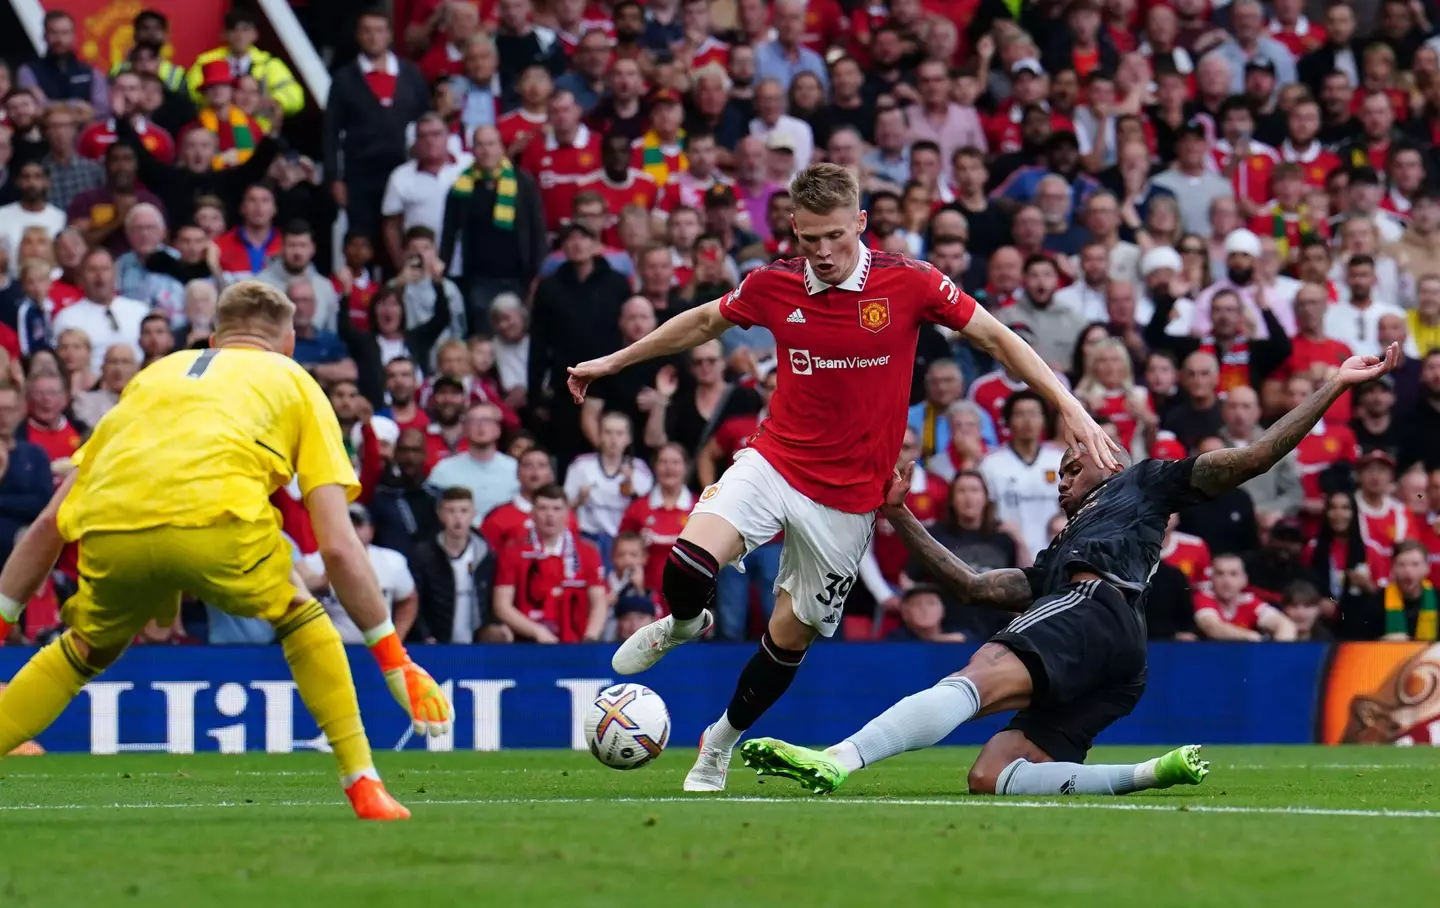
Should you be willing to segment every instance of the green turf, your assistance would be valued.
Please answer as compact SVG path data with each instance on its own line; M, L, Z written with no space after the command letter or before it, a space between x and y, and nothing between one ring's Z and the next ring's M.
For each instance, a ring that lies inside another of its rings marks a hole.
M762 784L736 763L726 801L678 791L693 754L677 748L643 770L623 774L602 768L585 752L382 754L379 762L393 792L416 812L409 824L371 825L352 821L324 755L45 757L0 762L0 906L156 906L276 908L283 906L612 906L630 903L684 906L1030 906L1192 906L1294 908L1433 905L1440 880L1440 752L1428 749L1206 748L1213 772L1203 786L1120 799L1014 800L960 796L972 750L942 749L903 757L855 775L835 797L818 799L779 779ZM1160 752L1129 748L1098 750L1095 760L1131 761ZM1287 807L1349 813L1283 813ZM1145 810L1099 809L1106 803Z

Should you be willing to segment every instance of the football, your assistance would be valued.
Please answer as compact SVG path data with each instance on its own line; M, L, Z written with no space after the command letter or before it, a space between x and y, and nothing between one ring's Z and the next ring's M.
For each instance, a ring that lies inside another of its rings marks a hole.
M643 685L623 682L601 692L586 714L584 727L591 753L603 764L617 770L630 770L646 765L659 756L667 744L671 726L668 709L658 694Z

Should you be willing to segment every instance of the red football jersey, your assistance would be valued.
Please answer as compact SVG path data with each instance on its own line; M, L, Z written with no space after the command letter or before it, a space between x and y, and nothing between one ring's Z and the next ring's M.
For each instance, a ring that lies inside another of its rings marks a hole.
M1268 609L1274 608L1250 593L1244 593L1231 605L1227 607L1211 596L1197 591L1193 596L1193 610L1196 615L1206 611L1214 611L1227 623L1248 630L1257 630L1260 617Z
M806 259L787 259L757 269L720 302L722 316L741 327L764 326L775 336L780 374L769 412L752 444L794 488L821 504L851 513L870 513L882 504L884 484L893 471L904 433L920 322L931 321L962 331L975 311L976 301L930 265L899 255L861 250L854 272L837 286L826 284L813 274Z
M1329 173L1338 168L1341 164L1339 156L1321 146L1318 141L1312 142L1310 149L1303 153L1297 152L1288 140L1280 145L1279 153L1283 162L1301 164L1306 185L1313 188L1324 188Z
M1105 392L1102 403L1095 411L1095 415L1106 415L1114 424L1120 437L1120 445L1129 451L1137 428L1137 423L1127 404L1128 393L1122 389ZM1147 407L1151 406L1148 395L1145 398Z
M571 213L573 200L578 193L579 184L600 175L600 137L582 123L572 143L562 148L548 130L543 136L534 136L521 155L519 166L538 180L548 230L557 231Z
M647 589L656 595L660 595L665 565L669 554L685 525L696 500L688 489L683 489L674 507L665 507L663 495L657 485L648 496L633 499L621 519L619 531L639 533L647 547L645 570L645 581Z
M534 525L531 516L533 505L523 497L517 496L513 501L497 506L484 517L479 530L494 551L502 551L513 544L525 542ZM569 525L572 532L579 532L578 522L572 509L569 520Z
M1353 462L1359 455L1358 444L1352 430L1346 425L1322 420L1297 446L1296 453L1302 484L1302 489L1307 500L1320 501L1323 496L1320 484L1320 474L1336 463Z
M1329 35L1323 26L1310 22L1307 17L1301 15L1294 26L1288 29L1277 20L1272 19L1268 24L1267 29L1270 36L1285 46L1297 60L1324 45Z
M1168 539L1161 550L1161 560L1182 572L1197 591L1209 588L1211 573L1211 553L1207 543L1200 537L1176 531L1170 533Z
M911 488L906 497L906 505L923 526L931 527L943 517L948 502L949 490L945 482L917 465L912 475ZM910 558L908 550L887 519L877 516L872 545L876 561L885 580L893 585L898 583L899 576Z
M714 64L728 71L730 55L730 45L711 36L707 36L701 44L693 51L691 58L690 71L693 72L707 65Z
M649 211L655 209L660 193L660 189L653 178L643 171L632 167L628 172L625 181L613 184L603 171L582 181L576 189L576 194L587 191L597 192L605 201L607 209L603 242L611 246L621 247L617 229L619 214L626 206L634 205Z
M1433 586L1440 586L1440 530L1436 530L1440 523L1440 513L1429 513L1421 516L1413 513L1408 515L1410 526L1410 536L1424 544L1428 553L1429 571L1429 578Z
M26 440L42 449L52 464L58 461L68 460L80 446L82 441L81 435L65 417L61 416L57 427L53 429L45 428L31 419L26 420ZM54 479L57 486L63 481L63 476L56 475Z
M1248 200L1257 205L1264 205L1272 199L1271 178L1280 161L1278 152L1270 146L1251 140L1250 153L1247 159L1236 166L1230 178L1237 197ZM1222 139L1217 139L1210 152L1210 161L1215 172L1224 175L1233 155L1233 151L1229 143Z
M1280 377L1287 378L1294 374L1307 372L1317 365L1337 368L1353 354L1345 343L1329 338L1322 338L1316 341L1297 334L1292 340L1292 353L1283 364ZM1326 412L1326 419L1341 425L1348 425L1352 410L1351 392L1347 390Z
M92 160L99 160L104 157L107 148L117 142L114 118L92 123L81 132L76 144L76 154ZM142 120L135 128L142 146L161 163L170 164L174 162L176 150L175 142L168 131L157 125Z
M968 398L991 416L1001 444L1008 441L1008 430L1004 427L1003 414L1005 403L1014 392L1028 388L1027 383L1011 379L1003 369L998 369L976 379L969 388Z
M458 437L456 444L452 446L443 435L441 426L437 423L431 422L425 427L427 452L426 463L427 474L441 460L454 455L466 449L466 439L463 433Z
M525 539L501 552L497 564L495 586L515 588L515 607L528 618L544 625L564 643L582 641L589 618L588 590L592 588L608 589L601 557L596 547L573 532L563 535L558 551L540 549Z
M508 151L524 138L542 135L548 122L548 113L532 114L521 107L500 116L496 122L496 128L499 133L504 147Z
M1396 499L1388 498L1378 507L1369 505L1362 495L1356 495L1356 503L1359 514L1361 534L1366 544L1384 552L1388 556L1393 556L1395 544L1409 537L1410 515L1404 505Z

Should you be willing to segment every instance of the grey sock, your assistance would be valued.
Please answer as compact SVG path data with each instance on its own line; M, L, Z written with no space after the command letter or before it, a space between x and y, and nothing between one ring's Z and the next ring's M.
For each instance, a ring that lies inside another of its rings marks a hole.
M912 695L898 702L849 738L866 766L903 752L927 748L936 744L961 724L972 718L980 709L980 696L974 684L966 677L950 677L931 688Z
M996 782L997 794L1020 795L1050 795L1063 794L1114 795L1124 794L1141 789L1136 779L1136 765L1085 765L1073 763L1032 763L1023 759L1018 759L1002 771Z

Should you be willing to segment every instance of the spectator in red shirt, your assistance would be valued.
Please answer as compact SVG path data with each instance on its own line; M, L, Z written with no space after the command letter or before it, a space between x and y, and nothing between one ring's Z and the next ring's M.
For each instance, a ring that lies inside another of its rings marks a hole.
M549 99L549 127L545 134L533 137L520 156L519 167L536 178L540 187L542 203L547 216L547 230L558 230L566 212L570 211L581 181L599 176L601 169L600 137L581 122L581 110L573 95L567 91L557 91Z
M1260 641L1267 635L1276 641L1293 641L1296 637L1296 626L1280 610L1247 592L1248 580L1243 562L1239 556L1227 553L1216 556L1212 565L1212 595L1195 592L1194 597L1195 621L1197 629L1210 640Z
M529 533L535 531L532 517L534 497L538 490L555 483L554 470L550 453L538 447L527 451L518 458L517 475L520 491L512 501L497 506L486 515L478 529L496 552L502 552L512 544L523 543ZM575 528L572 514L572 528Z
M240 211L240 223L233 229L216 238L215 243L219 251L219 268L231 279L248 278L262 271L269 259L280 254L282 246L282 238L274 226L276 211L275 195L269 187L257 183L246 189Z
M428 85L440 79L463 74L464 50L470 38L481 33L481 21L478 9L469 3L459 2L449 4L448 27L448 40L436 40L431 43L428 50L418 61L420 71Z
M391 404L389 408L383 409L377 412L394 420L401 430L410 429L425 430L431 422L428 415L416 402L418 383L417 369L414 361L405 355L389 361L385 367L385 390Z
M466 408L466 394L460 382L454 378L442 375L433 383L429 406L430 421L425 428L427 447L426 470L430 471L441 460L461 452L465 437L462 417Z
M1374 628L1376 609L1381 608L1379 581L1389 576L1391 560L1375 547L1366 544L1362 535L1358 509L1351 493L1337 490L1324 497L1324 510L1318 531L1307 546L1304 558L1322 592L1338 604L1340 636L1354 639L1362 636L1355 631Z
M1297 291L1293 304L1297 333L1291 342L1292 352L1279 371L1284 373L1305 375L1318 384L1324 381L1352 354L1349 348L1342 342L1325 335L1325 315L1330 304L1327 288L1320 284L1306 283ZM1351 415L1352 395L1348 390L1326 413L1326 419L1347 424ZM1267 393L1268 400L1273 394Z
M31 377L27 391L27 404L28 420L16 431L16 439L37 445L45 452L54 469L69 462L69 458L80 445L82 438L81 428L70 422L65 415L70 403L70 394L57 374L43 373Z
M543 643L599 641L607 618L607 586L599 549L568 527L570 516L564 490L553 484L535 491L532 515L534 528L525 541L512 545L499 555L493 604L494 618L507 625L517 638Z
M159 162L168 165L174 162L177 146L169 132L145 118L141 112L142 82L139 73L125 69L111 76L112 117L92 123L81 132L77 141L77 154L96 161L104 156L106 149L117 142L117 116L127 120L144 148Z
M645 565L645 587L653 591L660 591L663 572L670 551L684 526L695 503L694 497L686 485L689 463L684 449L676 443L668 443L657 451L653 463L655 486L648 495L633 499L620 521L620 533L632 532L639 534L647 546Z

